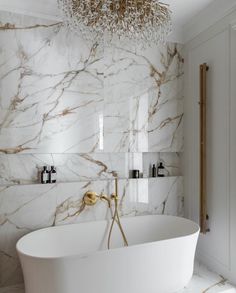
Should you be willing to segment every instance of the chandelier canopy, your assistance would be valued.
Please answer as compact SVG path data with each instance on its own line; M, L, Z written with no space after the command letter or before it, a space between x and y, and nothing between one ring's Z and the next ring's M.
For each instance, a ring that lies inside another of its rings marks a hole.
M105 40L112 41L113 38L119 38L127 41L127 39L138 44L140 43L146 46L156 43L165 42L167 36L171 30L171 12L168 5L163 3L158 0L58 0L58 4L63 13L65 23L71 28L80 33L86 40L103 42Z

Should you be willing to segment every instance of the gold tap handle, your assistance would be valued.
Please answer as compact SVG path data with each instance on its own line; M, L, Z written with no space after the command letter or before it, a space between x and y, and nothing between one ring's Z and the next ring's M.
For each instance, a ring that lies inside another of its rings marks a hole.
M88 206L92 206L96 204L98 199L99 198L97 193L93 191L87 191L84 196L83 199L83 203Z

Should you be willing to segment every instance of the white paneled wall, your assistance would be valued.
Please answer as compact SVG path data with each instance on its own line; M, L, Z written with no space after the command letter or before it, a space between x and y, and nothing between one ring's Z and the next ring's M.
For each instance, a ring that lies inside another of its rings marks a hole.
M197 253L198 258L214 270L229 278L232 282L236 283L236 236L235 232L236 220L235 214L236 210L236 186L235 181L236 167L236 134L235 130L236 120L236 88L235 84L236 78L236 33L232 28L232 23L236 17L235 11L223 19L188 43L185 48L186 58L185 106L185 144L184 163L186 216L196 221L199 221L199 104L199 65L204 62L208 63L210 69L207 75L207 192L207 205L209 217L209 223L210 233L200 236Z
M231 91L230 114L230 157L231 161L230 168L230 191L231 195L230 202L230 232L231 230L230 239L230 261L232 274L236 275L236 177L236 133L235 129L236 121L236 81L235 83L236 77L236 27L231 30L231 71L230 69L231 75L230 79L231 83ZM233 281L236 282L236 280Z

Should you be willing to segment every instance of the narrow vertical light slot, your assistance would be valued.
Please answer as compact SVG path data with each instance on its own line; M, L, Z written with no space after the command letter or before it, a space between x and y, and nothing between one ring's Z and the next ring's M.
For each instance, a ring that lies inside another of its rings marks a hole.
M148 104L150 99L148 93L145 93L140 97L139 104L138 121L138 150L148 151L148 123L149 108L149 104Z
M100 114L99 115L99 150L103 150L104 148L104 117L102 113Z

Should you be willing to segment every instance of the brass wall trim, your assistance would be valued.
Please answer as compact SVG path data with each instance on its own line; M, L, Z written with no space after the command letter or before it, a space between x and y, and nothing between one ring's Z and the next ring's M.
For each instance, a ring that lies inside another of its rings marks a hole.
M200 225L201 233L205 234L210 231L208 228L208 220L209 218L207 212L207 167L206 152L207 132L206 128L207 114L206 102L207 96L207 72L209 69L208 64L204 63L200 65L200 103L199 101L200 109Z

